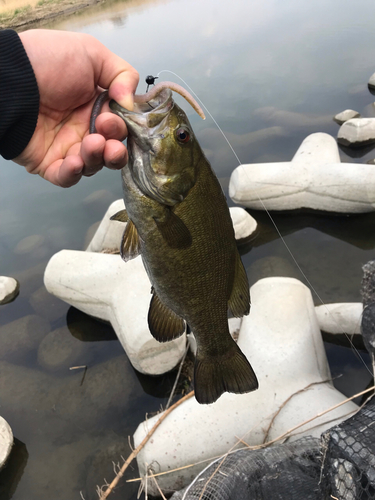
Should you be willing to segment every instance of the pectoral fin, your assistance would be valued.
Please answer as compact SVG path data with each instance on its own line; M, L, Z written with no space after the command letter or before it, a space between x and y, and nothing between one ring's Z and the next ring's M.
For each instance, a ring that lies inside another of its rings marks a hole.
M126 262L136 257L140 254L140 244L138 232L135 226L130 219L125 229L122 239L120 249L120 254L123 260Z
M125 209L118 212L112 216L111 215L110 220L113 220L121 222L128 222L129 218L126 210Z
M161 301L155 292L153 292L148 315L148 323L150 331L153 336L157 341L162 342L170 341L182 335L185 331L185 323L183 319L177 315L167 306Z
M160 232L167 243L171 248L188 248L192 242L192 238L189 230L181 219L173 212L169 209L166 209L163 217L154 217L154 220Z
M235 274L234 281L232 291L228 303L229 308L235 317L241 317L250 313L250 296L249 285L246 272L241 260L240 255L236 251Z

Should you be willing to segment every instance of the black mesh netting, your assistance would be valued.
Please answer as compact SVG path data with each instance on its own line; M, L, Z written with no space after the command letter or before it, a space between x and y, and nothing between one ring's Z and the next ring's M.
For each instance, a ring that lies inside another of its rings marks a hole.
M198 475L196 479L183 491L177 492L172 496L172 500L191 500L195 499L208 500L274 500L278 499L299 500L315 500L319 498L319 489L318 485L321 466L319 440L311 437L307 437L294 442L255 451L247 450L239 450L227 456L224 461L220 458L214 462Z
M341 424L332 428L322 436L322 442L323 464L321 486L325 499L336 498L340 500L362 500L375 499L375 398L373 397L359 412Z
M287 443L261 450L239 450L227 456L225 460L221 458L212 463L196 477L194 481L184 490L176 493L172 496L173 500L339 500L375 500L375 396L361 410L352 417L323 434L321 441L311 437L306 437L292 443Z

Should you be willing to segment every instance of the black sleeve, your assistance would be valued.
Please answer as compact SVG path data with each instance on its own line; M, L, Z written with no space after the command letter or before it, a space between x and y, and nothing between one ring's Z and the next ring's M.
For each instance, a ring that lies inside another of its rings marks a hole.
M34 72L20 38L15 31L9 29L0 31L0 154L7 160L13 159L23 151L29 142L36 128L39 110L39 92Z

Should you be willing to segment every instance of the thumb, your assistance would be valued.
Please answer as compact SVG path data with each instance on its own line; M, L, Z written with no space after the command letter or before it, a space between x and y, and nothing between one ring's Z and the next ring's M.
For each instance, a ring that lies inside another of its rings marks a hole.
M133 110L134 102L133 98L139 81L139 74L131 65L121 58L113 53L98 41L99 46L96 47L95 56L93 60L94 65L100 65L100 70L98 75L97 84L101 87L109 90L109 97L113 99L122 106L131 111Z

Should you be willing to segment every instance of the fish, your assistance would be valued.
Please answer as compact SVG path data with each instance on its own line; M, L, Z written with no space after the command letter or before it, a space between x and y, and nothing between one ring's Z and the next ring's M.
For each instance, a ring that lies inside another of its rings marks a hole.
M153 93L152 99L135 100L134 112L127 110L114 101L110 100L110 109L125 121L128 131L127 144L129 159L122 171L122 182L126 210L114 215L114 220L128 221L121 243L121 256L126 261L140 254L152 286L148 319L149 331L158 342L171 341L184 333L187 325L193 333L197 344L194 372L195 399L202 404L212 404L225 392L246 393L258 389L258 380L249 362L229 333L228 308L236 318L250 313L250 296L248 279L236 245L233 226L227 202L219 182L202 150L185 113L174 101L171 89L165 86Z

